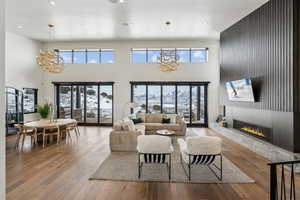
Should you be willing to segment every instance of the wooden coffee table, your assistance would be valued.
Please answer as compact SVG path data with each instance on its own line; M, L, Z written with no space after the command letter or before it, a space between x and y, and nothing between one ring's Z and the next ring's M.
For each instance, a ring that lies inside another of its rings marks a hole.
M176 140L176 135L175 131L169 130L165 130L167 129L163 130L159 130L155 132L157 133L155 134L163 136L167 136L171 137L172 144L174 144L175 138Z

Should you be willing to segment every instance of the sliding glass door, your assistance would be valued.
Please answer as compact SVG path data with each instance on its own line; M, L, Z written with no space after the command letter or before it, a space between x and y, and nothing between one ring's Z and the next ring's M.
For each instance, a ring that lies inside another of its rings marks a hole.
M112 124L113 122L113 89L112 85L101 85L100 88L100 123L105 124Z
M99 97L98 92L98 86L96 85L87 85L86 88L86 123L90 123L93 124L98 123L99 106L98 97Z
M162 100L163 106L162 104L163 112L164 113L169 114L176 113L176 86L174 85L162 85Z
M191 116L190 109L190 86L186 85L181 85L177 86L177 113L183 117L186 123L190 123Z
M97 83L59 83L55 83L56 89L57 115L60 118L71 118L75 119L82 125L109 125L109 126L113 124L113 82Z
M71 118L71 86L61 86L59 90L60 99L59 100L60 113L59 113L61 117L67 119Z
M139 105L139 106L133 109L133 113L162 113L171 114L176 113L184 118L184 119L189 126L199 126L208 127L207 100L207 94L208 82L131 82L131 101Z
M148 88L148 93L147 97L148 103L148 113L161 113L161 86L153 85L149 85Z

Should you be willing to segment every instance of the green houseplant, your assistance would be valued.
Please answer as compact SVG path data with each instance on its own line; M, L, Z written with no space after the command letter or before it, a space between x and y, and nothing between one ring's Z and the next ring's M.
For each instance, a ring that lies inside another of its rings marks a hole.
M51 105L47 103L46 104L40 105L39 106L38 104L37 111L40 115L42 119L47 119L50 113L51 109Z

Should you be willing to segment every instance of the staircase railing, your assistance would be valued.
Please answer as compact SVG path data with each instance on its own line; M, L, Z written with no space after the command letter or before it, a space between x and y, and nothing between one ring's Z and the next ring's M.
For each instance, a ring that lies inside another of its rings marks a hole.
M294 165L296 164L300 164L300 160L294 160L296 161L279 162L269 163L270 169L270 200L278 200L280 196L280 200L285 200L289 197L290 200L296 200L295 175ZM290 182L289 189L287 192L287 188L288 184L286 181L287 180L285 172L285 166L289 166L290 168ZM279 172L281 169L280 186L280 191L279 193L278 185L278 181L277 170L279 166Z

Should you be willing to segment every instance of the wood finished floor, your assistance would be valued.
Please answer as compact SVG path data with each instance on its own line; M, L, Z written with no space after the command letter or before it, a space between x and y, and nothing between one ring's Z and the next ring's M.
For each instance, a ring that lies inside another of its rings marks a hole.
M87 127L80 127L81 133L80 139L76 140L74 135L72 143L63 143L50 145L45 148L35 147L31 149L29 138L26 141L23 152L18 152L14 149L14 145L16 137L12 136L6 139L7 148L6 159L6 188L8 200L92 200L96 199L107 200L171 200L216 200L220 199L225 200L246 199L261 200L268 199L269 183L269 173L267 165L268 161L257 154L207 129L194 128L190 131L207 132L212 135L218 135L223 138L223 154L243 171L255 180L256 184L194 184L172 183L152 183L146 182L142 183L130 182L100 181L89 181L88 179L98 167L100 162L104 159L103 155L108 151L108 147L107 136L111 129L109 128ZM300 175L296 175L296 185L299 194L300 188Z

